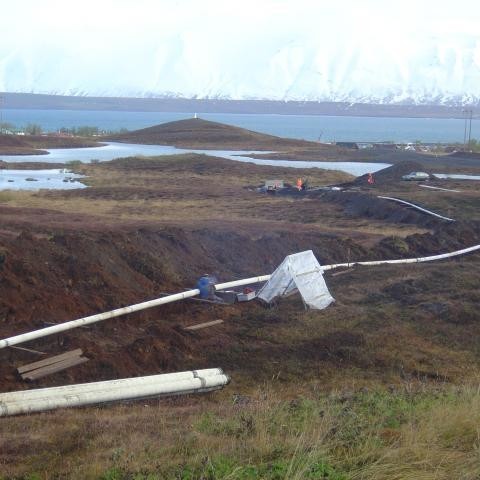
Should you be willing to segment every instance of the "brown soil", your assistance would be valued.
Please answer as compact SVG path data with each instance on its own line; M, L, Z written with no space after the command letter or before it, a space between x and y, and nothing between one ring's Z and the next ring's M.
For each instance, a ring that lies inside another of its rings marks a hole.
M65 137L49 135L31 135L27 136L5 135L0 135L0 155L40 155L49 153L43 149L64 148L76 148L100 146L99 142L90 139L79 137Z
M369 174L366 174L356 178L349 186L361 186L365 188L369 188L374 189L379 187L392 186L392 184L397 184L402 181L402 176L417 171L425 171L421 163L411 161L404 161L376 172L373 175L374 181L373 185L368 183ZM426 173L432 173L427 171Z
M89 177L90 189L37 193L13 192L1 198L0 259L0 338L42 327L48 322L60 322L157 297L163 292L176 292L193 286L198 277L207 271L224 280L271 272L287 254L311 248L321 263L414 256L452 250L477 243L479 227L474 223L445 224L434 220L427 222L421 215L378 200L367 192L316 193L294 197L261 194L244 186L260 184L263 178L289 178L292 170L236 163L200 155L156 159L128 159L77 167ZM270 311L255 303L235 306L213 306L191 301L169 305L28 343L28 347L53 354L80 346L91 360L85 364L37 381L34 386L54 385L221 365L243 383L253 371L269 378L281 360L286 380L302 365L308 365L313 375L320 374L326 384L353 369L360 369L365 376L379 376L389 382L398 374L394 358L385 352L380 333L372 331L369 323L384 313L389 329L393 329L393 313L383 311L390 302L409 305L413 298L428 305L437 302L436 283L426 279L424 272L442 272L441 265L415 269L415 283L405 283L403 269L376 269L328 279L338 304L324 311L305 314L297 296L281 304L283 308ZM461 369L460 350L475 351L469 340L457 332L457 344L441 348L425 334L411 332L412 311L398 327L401 337L427 352L428 368L411 359L406 364L407 373L438 370L442 376L454 378ZM440 326L446 331L476 312L468 310L476 298L469 280L440 301L447 313ZM13 349L0 350L0 390L29 388L16 377L15 367L38 359L34 354ZM318 170L307 173L313 185L344 182L349 176ZM194 334L183 331L182 326L218 318L226 321L220 326ZM332 318L364 318L365 323L331 329ZM471 257L465 279L475 278L478 261ZM421 319L436 318L432 309L425 307ZM469 320L468 339L478 324ZM415 352L409 348L402 355L406 358ZM417 186L407 185L411 195ZM458 293L466 297L460 303Z
M457 173L480 174L480 162L476 153L460 153L439 156L402 150L363 149L356 150L329 145L318 144L307 148L298 148L292 149L287 152L280 152L252 155L257 158L282 159L308 161L340 161L396 164L408 162L414 163L418 166L417 170L435 173Z

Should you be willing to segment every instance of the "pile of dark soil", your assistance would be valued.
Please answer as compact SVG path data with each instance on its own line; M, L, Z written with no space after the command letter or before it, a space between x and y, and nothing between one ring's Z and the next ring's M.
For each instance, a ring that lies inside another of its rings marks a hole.
M223 148L257 150L268 150L273 148L303 146L310 146L312 142L290 139L286 139L270 135L255 132L241 128L196 118L166 123L130 132L108 137L106 139L122 142L148 144L170 145L187 148L197 148L216 149Z
M322 263L341 261L348 250L357 258L365 257L365 250L349 240L343 241L327 235L292 233L268 233L254 236L206 229L189 231L170 227L161 230L143 229L104 232L23 232L18 235L6 230L0 232L0 339L44 327L49 323L65 321L158 297L164 292L175 293L193 287L200 276L207 271L221 280L228 280L272 272L285 256L293 252L312 249ZM182 330L181 326L211 320L214 314L203 304L179 302L114 320L29 342L28 347L53 354L72 348L82 348L91 360L84 366L66 371L40 381L39 385L80 382L152 373L168 369L199 368L208 349L208 342L232 342L231 338L217 337L196 341L190 339L191 334ZM15 374L15 367L33 360L31 354L10 349L0 350L0 392L21 387L22 383ZM221 318L228 319L228 308Z
M15 135L10 135L0 134L0 147L18 147L27 146L26 142L20 137Z
M5 135L0 134L0 154L7 155L28 155L48 153L33 148L21 137L14 135Z
M58 148L79 148L101 146L99 142L87 138L77 137L65 137L49 135L30 135L26 136L8 135L0 135L0 154L7 155L24 155L45 154L49 153L41 149Z
M403 161L376 172L372 174L374 180L373 184L368 183L369 173L356 178L353 182L352 182L344 186L359 186L373 189L377 187L386 186L396 184L401 181L401 177L415 171L426 171L424 166L418 162L410 161Z

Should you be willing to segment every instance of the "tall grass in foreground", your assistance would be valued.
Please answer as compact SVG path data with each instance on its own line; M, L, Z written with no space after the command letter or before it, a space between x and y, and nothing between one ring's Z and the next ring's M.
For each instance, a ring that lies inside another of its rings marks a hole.
M455 388L447 387L396 391L379 390L326 396L313 392L308 397L292 400L281 399L280 392L268 388L232 403L226 396L218 402L204 401L192 406L187 403L151 406L135 405L95 409L74 410L34 416L3 419L0 436L0 478L99 478L107 480L126 479L238 480L255 479L327 479L331 480L368 479L472 480L480 478L480 392L474 387Z

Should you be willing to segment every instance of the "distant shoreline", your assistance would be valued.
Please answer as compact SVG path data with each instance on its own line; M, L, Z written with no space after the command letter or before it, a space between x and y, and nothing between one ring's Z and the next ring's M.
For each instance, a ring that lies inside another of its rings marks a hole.
M21 109L119 111L198 113L266 114L289 115L310 115L411 118L465 118L464 107L458 106L428 105L387 105L334 102L309 102L291 101L287 102L262 100L214 100L175 98L134 98L69 96L0 92L0 110ZM467 107L473 111L474 118L480 116L480 106Z

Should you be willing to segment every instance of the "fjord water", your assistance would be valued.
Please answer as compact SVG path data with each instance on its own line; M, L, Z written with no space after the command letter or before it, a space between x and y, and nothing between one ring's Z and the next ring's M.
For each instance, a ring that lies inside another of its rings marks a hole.
M250 114L219 114L198 112L198 116L204 119L237 126L251 130L284 137L306 139L305 140L374 142L378 141L413 142L417 140L428 143L445 142L463 142L465 122L461 119L404 118L302 115ZM50 110L3 109L3 120L19 127L32 123L39 124L46 131L56 131L62 127L96 126L103 130L118 130L122 128L133 130L168 122L194 117L194 113L110 111ZM480 138L480 120L472 120L472 138Z

